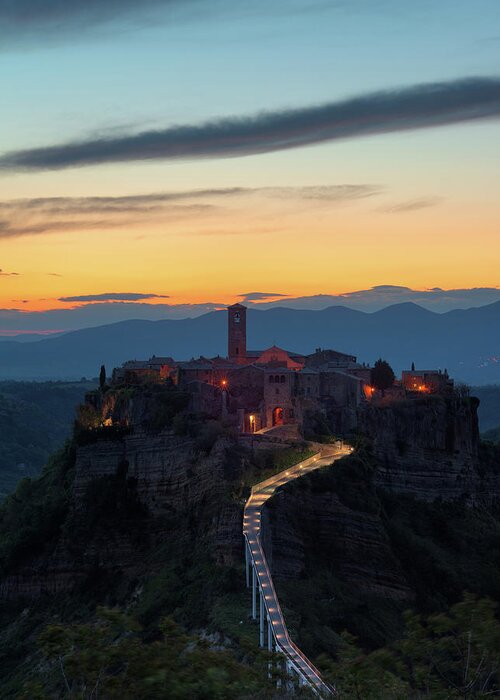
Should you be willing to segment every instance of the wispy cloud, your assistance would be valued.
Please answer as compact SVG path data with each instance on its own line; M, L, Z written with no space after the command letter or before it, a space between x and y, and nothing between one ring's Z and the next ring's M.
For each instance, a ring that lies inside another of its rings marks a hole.
M13 276L15 277L20 276L20 273L16 272L8 272L1 269L0 270L0 276L6 277Z
M239 118L224 118L195 125L172 126L161 130L84 140L8 153L0 158L0 168L6 171L45 170L140 160L176 160L246 156L277 151L342 139L476 121L500 116L500 78L473 77L454 81L425 84L373 93L317 106L263 113Z
M386 207L381 208L379 211L386 213L393 214L405 213L433 207L438 205L443 201L441 197L434 196L432 197L424 197L405 201Z
M270 200L281 201L285 204L301 201L311 206L336 205L375 196L383 191L380 186L368 184L341 184L298 187L273 187L251 188L238 187L181 191L110 197L68 197L34 198L0 201L0 239L44 234L119 228L148 223L165 223L188 219L207 221L210 214L223 211L225 203L257 197L263 197Z
M15 238L45 234L114 229L137 225L154 219L154 212L146 208L137 207L132 211L122 208L116 208L107 212L100 210L98 206L80 212L77 219L70 206L64 211L58 212L58 218L54 218L55 212L42 208L25 210L22 201L18 209L7 204L8 211L2 211L3 206L0 202L0 213L3 217L0 221L0 238ZM156 218L165 223L172 222L188 218L205 217L216 208L209 204L199 204L186 205L170 205L156 209Z
M60 297L57 301L64 302L91 302L114 301L136 301L157 298L165 299L170 297L167 295L161 295L153 293L135 293L127 292L123 293L115 292L111 292L107 293L93 294L74 296Z

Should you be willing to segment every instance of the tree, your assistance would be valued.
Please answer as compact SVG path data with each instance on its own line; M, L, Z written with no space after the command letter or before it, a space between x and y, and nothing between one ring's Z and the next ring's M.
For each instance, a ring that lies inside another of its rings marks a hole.
M488 598L479 599L466 593L462 601L452 606L449 611L424 617L411 613L405 615L405 634L403 638L384 648L368 653L359 648L354 637L346 632L342 634L336 662L323 657L321 662L326 680L336 685L338 700L398 700L402 698L438 700L476 700L480 698L498 697L500 677L500 625L497 617L498 605Z
M415 364L416 363L412 362L411 367L411 371L414 372L415 370Z
M377 389L383 392L394 384L395 376L394 372L388 362L379 358L375 363L375 364L371 371L371 384Z
M105 389L104 388L106 384L106 372L105 365L101 365L99 378L99 382L101 391Z
M19 696L19 700L49 700L55 697L66 700L135 700L142 697L151 700L233 700L237 698L256 698L271 687L268 677L268 657L264 654L257 656L252 666L240 663L231 652L212 649L208 643L198 637L186 635L173 620L166 618L159 623L158 638L153 641L145 641L140 626L135 619L117 609L98 608L96 618L89 622L66 624L58 622L48 625L39 637L39 646L45 662L36 671Z

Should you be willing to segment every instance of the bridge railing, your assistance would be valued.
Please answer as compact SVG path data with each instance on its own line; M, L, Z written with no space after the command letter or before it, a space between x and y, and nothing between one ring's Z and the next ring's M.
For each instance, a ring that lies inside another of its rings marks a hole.
M272 622L272 617L268 601L263 596L263 601L267 619L271 621L271 629L276 648L287 660L295 672L311 687L314 692L323 696L331 696L336 690L324 682L318 670L299 648L295 644L290 638L284 617L281 609L267 561L261 543L257 537L257 543L261 559L266 570L267 576L272 593L274 611L277 612L283 623L283 637L277 635L276 631ZM259 582L259 587L262 596L263 591L261 577L257 568L248 535L244 533L245 544L248 548L249 554ZM310 674L306 674L297 664L296 656L298 656L307 668ZM292 649L294 653L289 650Z
M298 675L317 695L329 697L336 692L334 688L324 682L318 670L290 638L271 574L261 541L260 534L262 524L260 520L259 525L259 532L255 532L255 548L265 570L265 577L270 587L270 600L266 599L264 593L263 580L255 561L254 553L246 529L250 525L244 525L244 538L250 561L255 574L266 617L270 626L275 645L285 657L290 666ZM321 458L321 452L317 452L309 458L255 485L245 507L245 518L247 505L251 505L252 497L269 486L275 484L277 478L280 474L297 475L301 474L301 468L308 467ZM279 617L283 632L278 635L273 622L273 615L270 609L270 601L273 605L273 613ZM339 449L331 454L332 458L343 450ZM259 515L261 516L262 503L259 509ZM307 671L298 664L298 659Z

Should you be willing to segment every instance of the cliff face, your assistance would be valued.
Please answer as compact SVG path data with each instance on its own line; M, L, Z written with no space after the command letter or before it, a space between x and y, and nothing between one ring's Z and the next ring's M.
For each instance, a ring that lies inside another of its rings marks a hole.
M429 397L410 401L366 404L360 415L360 429L368 440L365 448L323 470L308 475L288 485L267 504L263 518L263 535L265 549L282 603L288 608L293 631L308 653L334 652L335 643L325 630L346 628L375 646L401 624L401 610L412 607L440 606L445 599L456 602L463 590L475 590L480 594L495 595L490 567L496 568L491 553L498 534L498 504L500 500L500 455L488 454L479 446L476 399Z
M308 479L309 483L302 487L296 484L274 498L271 509L266 509L263 525L265 551L272 571L277 580L298 580L310 571L311 562L319 559L334 571L338 580L358 591L361 595L383 597L400 601L411 601L413 593L392 550L378 513L355 508L345 504L333 490L322 491L314 489L314 480Z
M478 457L479 437L477 414L478 400L471 398L448 398L432 396L423 398L389 403L368 404L360 411L359 422L360 431L372 441L374 455L379 460L374 482L380 487L398 493L410 494L422 500L431 501L436 499L451 500L462 498L470 503L490 501L499 491L498 476L481 473Z
M168 558L170 549L177 551L185 546L187 555L198 542L204 542L216 563L229 564L241 561L241 505L234 499L228 497L233 484L238 485L241 460L233 456L234 444L226 438L219 438L207 454L201 450L194 439L178 437L168 430L155 435L140 430L116 440L100 440L77 449L69 513L54 545L29 558L0 581L0 598L32 597L69 591L91 579L133 580L146 570L155 572ZM159 559L151 561L151 556L159 547L162 551Z

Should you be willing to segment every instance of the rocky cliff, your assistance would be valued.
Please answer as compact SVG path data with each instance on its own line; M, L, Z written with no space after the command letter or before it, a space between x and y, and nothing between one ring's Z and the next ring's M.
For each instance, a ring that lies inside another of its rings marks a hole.
M378 486L396 493L410 494L425 501L463 499L471 503L490 502L498 496L500 485L498 474L482 472L479 462L479 435L477 414L478 400L473 398L453 396L449 397L429 396L417 399L368 403L361 410L359 416L359 429L371 441L373 452L378 462L375 481Z
M392 549L378 512L372 512L344 504L338 494L330 488L323 490L322 486L313 479L307 479L308 483L301 486L297 484L273 498L271 509L266 509L263 525L265 551L274 576L278 579L296 580L303 577L316 557L331 563L337 577L363 595L372 596L384 596L393 600L411 601L414 595Z
M151 573L160 568L171 555L170 548L178 552L181 539L186 548L193 548L196 541L203 542L210 551L210 555L218 564L229 564L241 560L241 503L227 495L239 486L241 458L236 455L234 441L219 436L208 450L201 449L196 439L176 436L171 430L163 430L158 435L138 430L113 440L100 439L77 448L68 511L54 540L24 560L0 580L0 598L13 598L21 596L34 597L71 590L92 578L134 580L147 570ZM163 554L155 561L147 560L159 547Z
M431 484L438 489L444 481L427 482L423 491L421 471L406 472L402 463L395 465L403 481L386 481L387 465L365 447L333 465L286 485L266 506L263 518L264 547L289 627L299 645L311 656L324 652L334 653L339 642L335 632L347 629L361 639L364 645L376 647L401 632L402 611L411 607L423 611L438 610L459 600L464 590L497 598L500 592L497 582L500 578L500 488L491 489L480 507L472 503L469 495L456 486L454 476L444 480L445 489L431 494ZM492 485L500 473L500 454L487 455L487 466L483 454L471 466L471 480L478 484L485 480Z

